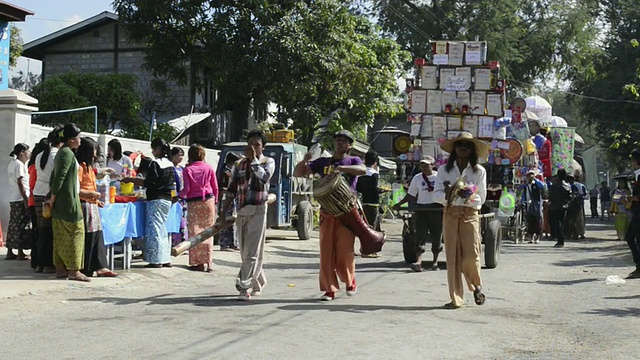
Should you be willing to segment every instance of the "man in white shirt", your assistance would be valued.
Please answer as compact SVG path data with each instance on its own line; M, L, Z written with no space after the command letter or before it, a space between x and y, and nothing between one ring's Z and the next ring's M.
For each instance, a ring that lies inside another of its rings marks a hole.
M488 147L485 143L475 138L469 132L463 132L457 138L448 140L441 145L441 149L451 154L447 163L439 167L434 194L435 201L445 205L443 227L447 267L447 275L451 302L443 306L448 309L456 309L462 307L464 303L463 297L464 291L462 281L462 274L466 279L468 287L472 291L477 305L483 305L485 301L480 274L481 236L479 212L486 199L486 170L477 162L487 156Z
M411 201L415 203L415 213L412 219L412 224L414 227L414 234L416 238L412 239L415 246L414 253L416 257L410 265L411 269L417 272L422 271L421 261L421 255L426 251L424 247L430 237L433 257L433 263L430 270L438 270L438 255L442 251L441 240L442 235L443 213L442 214L443 205L435 201L434 196L434 192L437 174L433 169L435 162L434 158L430 156L425 156L420 162L421 173L414 176L411 181L407 195L393 207L397 210L406 202Z

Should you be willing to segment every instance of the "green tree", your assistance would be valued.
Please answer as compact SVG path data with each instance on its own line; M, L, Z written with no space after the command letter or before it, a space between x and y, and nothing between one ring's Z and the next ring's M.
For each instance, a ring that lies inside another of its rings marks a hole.
M136 76L124 74L109 74L105 75L85 74L71 72L63 75L48 77L33 88L32 95L39 100L39 107L41 111L63 110L91 106L98 106L98 132L107 132L119 128L126 129L139 125L142 121L139 113L141 101L136 91ZM74 121L85 131L94 132L94 114L89 111L84 112L68 113L57 115L44 115L36 117L36 122L42 124L54 124Z
M392 36L415 57L430 56L429 40L473 40L477 38L489 42L487 59L500 61L503 75L514 87L526 87L535 81L543 81L554 77L562 79L572 76L575 68L591 50L597 31L595 16L599 5L597 0L583 0L578 7L575 0L433 0L428 2L411 0L373 0L373 13L385 31Z
M29 92L32 89L39 83L40 83L42 79L41 75L35 74L30 72L26 75L23 71L19 71L17 76L12 76L9 86L10 88L20 90L25 92Z
M395 78L401 66L408 58L393 41L382 38L380 29L376 28L365 15L359 15L349 10L349 3L337 0L275 1L198 1L116 0L113 5L133 40L147 44L145 65L156 74L184 83L190 79L192 73L204 74L203 81L211 83L219 93L215 111L232 110L232 138L238 138L251 111L272 102L278 105L277 118L293 122L296 128L301 129L304 140L309 140L312 126L320 119L338 108L339 126L350 127L372 121L375 114L398 111L391 98L396 91Z
M580 106L582 116L594 127L603 146L610 148L612 158L617 159L616 164L620 166L619 170L624 170L626 163L619 159L626 159L632 148L639 146L636 140L640 134L640 124L637 120L637 115L640 111L640 102L634 89L640 84L638 65L640 57L640 49L637 45L636 37L640 29L640 3L633 0L612 0L603 2L603 10L599 22L609 24L601 35L602 49L593 53L588 62L576 72L571 85L572 91L578 95L569 98Z
M22 34L21 30L12 23L10 26L10 43L9 64L10 68L16 67L17 63L17 59L21 56L23 48L23 42L21 34Z

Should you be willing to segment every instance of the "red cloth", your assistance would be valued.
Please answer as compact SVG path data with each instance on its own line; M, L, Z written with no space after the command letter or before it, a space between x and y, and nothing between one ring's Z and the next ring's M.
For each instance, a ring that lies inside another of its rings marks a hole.
M543 174L545 178L552 177L551 161L550 163L551 157L551 147L552 145L550 140L547 140L538 151L539 159L542 164L543 168Z
M37 179L37 172L35 164L33 164L28 167L29 181L29 191L30 189L28 200L28 206L30 207L35 206L34 195L33 193L34 189Z

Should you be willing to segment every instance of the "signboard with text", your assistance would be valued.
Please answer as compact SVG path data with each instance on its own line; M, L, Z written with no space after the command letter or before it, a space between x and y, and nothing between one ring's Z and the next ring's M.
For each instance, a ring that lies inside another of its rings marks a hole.
M0 39L0 90L4 90L8 89L9 81L9 71L10 37L10 30L9 23L7 22L0 21L1 36Z

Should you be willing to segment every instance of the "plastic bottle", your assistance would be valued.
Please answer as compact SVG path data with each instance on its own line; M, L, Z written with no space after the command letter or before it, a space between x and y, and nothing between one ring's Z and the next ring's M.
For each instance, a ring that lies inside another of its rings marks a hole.
M115 203L116 191L117 193L116 187L114 186L110 186L109 189L109 203Z
M106 204L110 203L109 189L110 179L108 175L105 175L103 179L97 181L97 189L100 194L100 201Z

